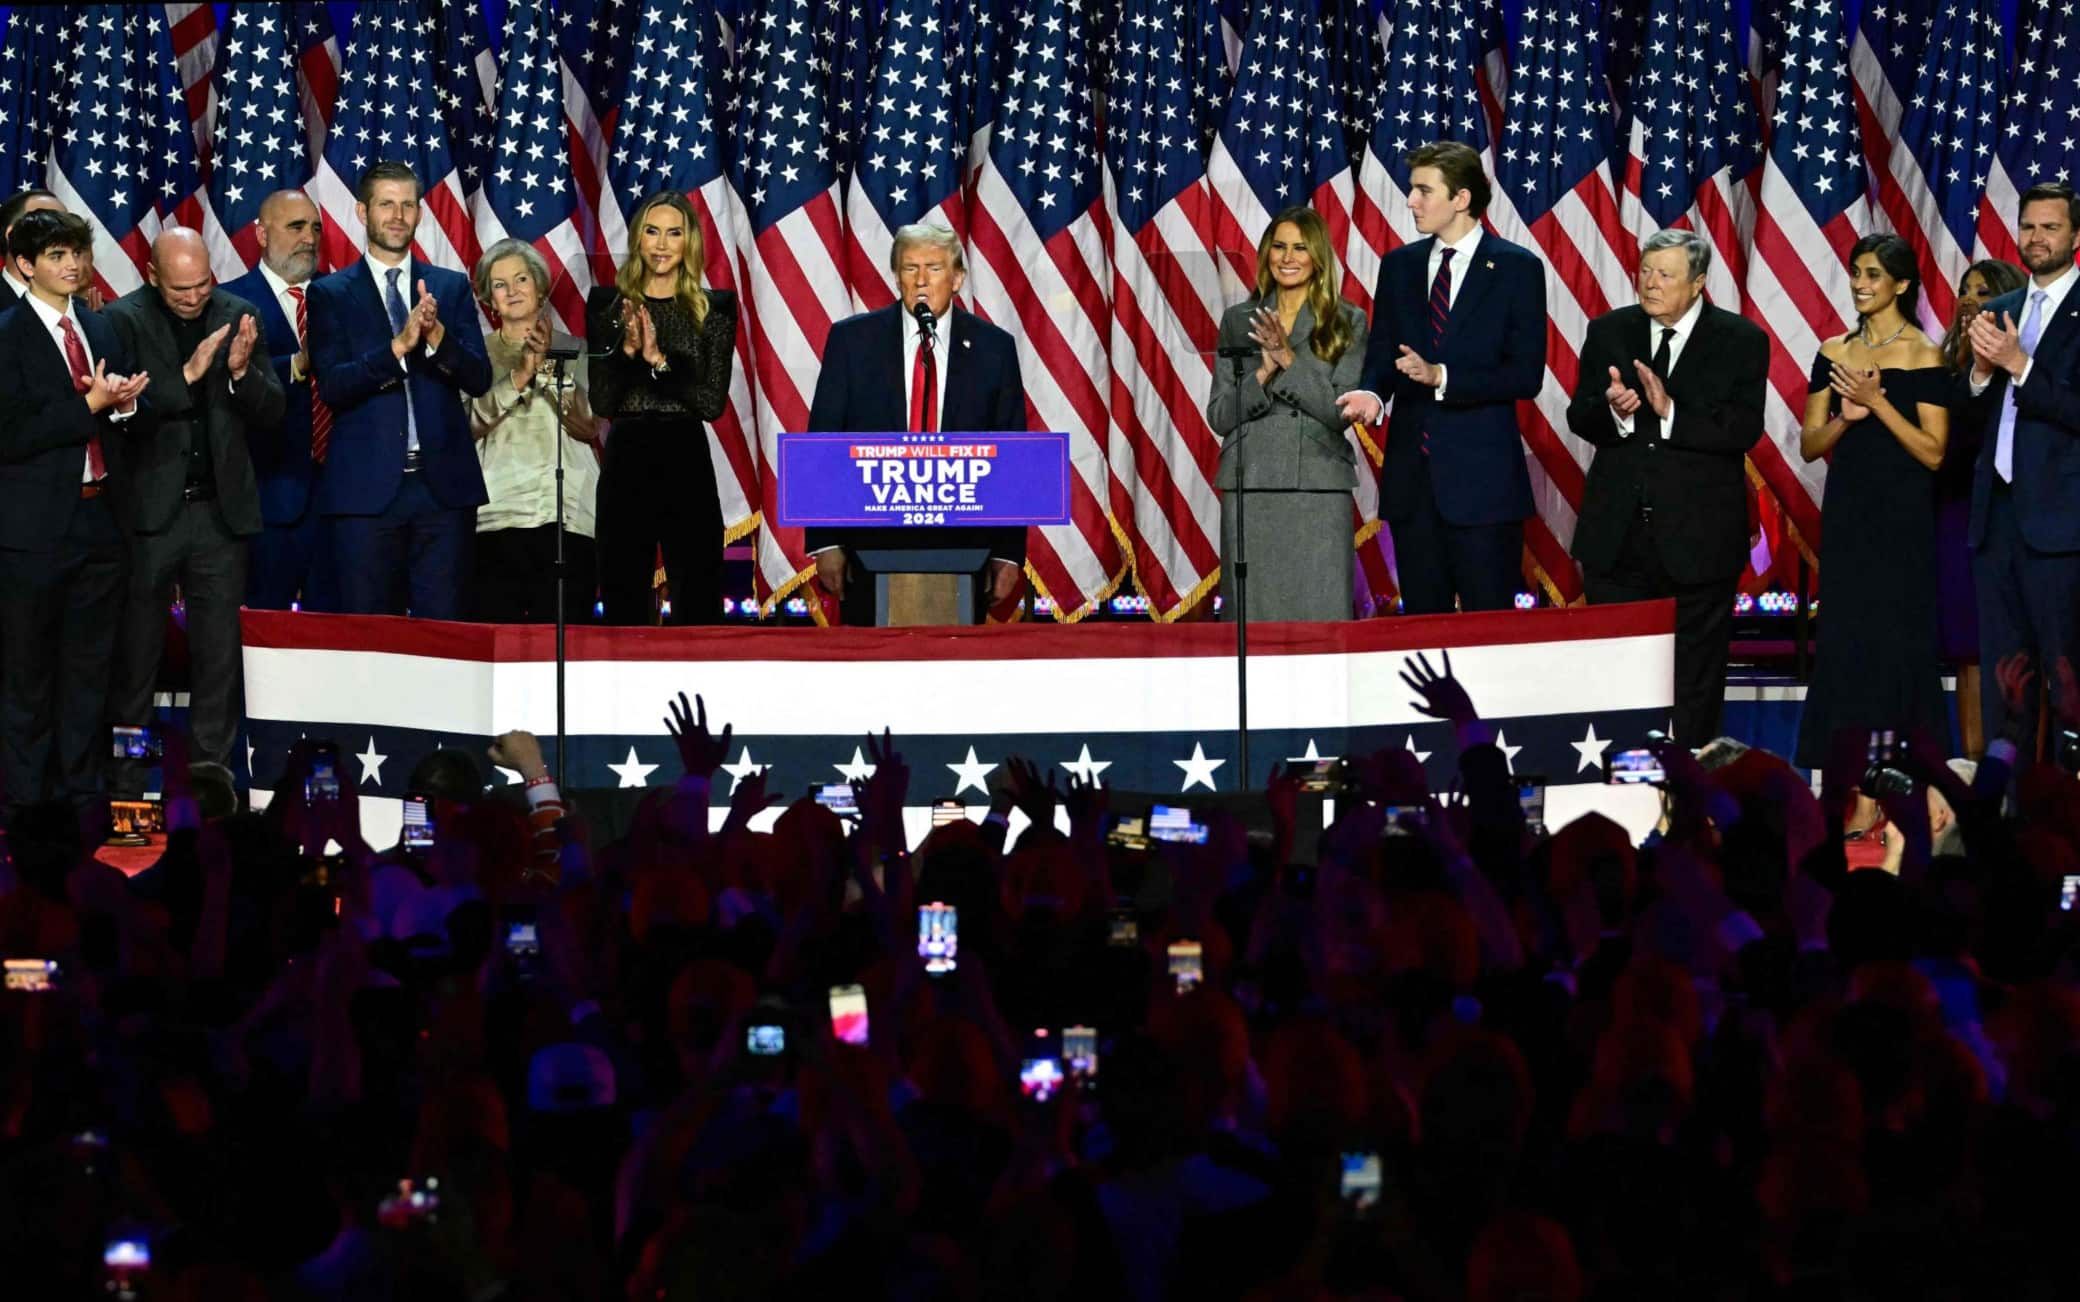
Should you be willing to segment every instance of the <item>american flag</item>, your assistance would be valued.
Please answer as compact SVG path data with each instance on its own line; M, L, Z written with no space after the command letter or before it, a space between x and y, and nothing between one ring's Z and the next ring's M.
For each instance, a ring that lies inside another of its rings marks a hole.
M1571 601L1582 594L1578 574L1568 553L1585 478L1589 449L1568 430L1564 412L1578 377L1577 348L1590 320L1632 300L1637 243L1621 223L1609 162L1613 149L1614 117L1592 8L1582 0L1549 0L1545 7L1524 12L1496 154L1496 186L1487 221L1500 235L1532 250L1545 262L1548 327L1546 377L1539 398L1519 405L1537 514L1524 527L1528 574L1556 599Z
M78 47L48 175L49 187L69 211L87 218L94 227L95 280L105 295L113 299L143 284L152 239L166 226L204 227L204 204L193 138L162 8L105 4L84 7Z
M685 193L701 223L704 283L714 289L739 291L738 253L745 239L745 218L728 174L719 133L707 124L729 120L720 71L726 64L718 15L706 0L655 0L645 5L640 35L633 48L601 206L615 213L608 225L625 233L637 201L659 189ZM758 528L761 476L753 402L748 331L740 326L728 408L710 427L709 447L727 539L741 538Z
M564 115L570 126L571 170L578 194L577 225L590 265L590 284L605 283L613 277L617 260L626 253L626 237L619 206L610 196L611 147L636 43L634 32L654 13L662 24L662 12L635 0L562 0L555 13L558 55L561 61ZM642 39L653 47L666 33L646 33Z
M1171 0L1125 0L1106 93L1105 178L1111 230L1111 407L1115 430L1110 463L1126 502L1116 511L1135 559L1135 581L1156 619L1173 620L1211 593L1219 577L1219 498L1213 486L1220 444L1205 420L1223 291L1215 261L1202 141L1193 110L1199 92L1196 76L1225 75L1225 67L1194 60L1193 47L1206 31Z
M207 3L180 3L163 5L178 77L200 167L208 173L216 112L216 95L212 75L218 56L218 34L213 6Z
M563 331L583 335L585 294L594 282L587 241L578 219L579 199L567 142L562 72L548 0L518 0L508 8L503 35L504 58L497 113L498 126L473 203L476 236L481 249L510 236L532 245L550 268L551 284L545 288L549 306Z
M817 29L817 47L824 62L825 134L841 180L849 183L860 152L872 97L885 6L882 0L829 0L810 6ZM749 67L748 60L739 60L740 67Z
M420 41L435 70L432 80L450 155L456 169L465 203L472 202L482 183L483 166L496 133L498 67L482 6L443 0L418 0ZM357 14L354 43L358 43L360 22Z
M1797 543L1811 561L1819 547L1819 502L1825 479L1825 460L1806 463L1798 451L1810 363L1825 338L1846 332L1851 311L1846 263L1848 251L1869 226L1864 167L1850 75L1844 13L1823 8L1816 14L1795 1L1782 26L1781 78L1773 101L1769 150L1762 169L1746 286L1745 313L1771 336L1771 369L1763 438L1749 456L1795 529Z
M1955 286L1978 250L1979 205L1999 139L1998 120L2005 97L2007 73L1999 0L1915 0L1909 3L1867 6L1851 60L1858 83L1864 140L1886 222L1914 247L1921 274L1921 324L1938 338L1949 323L1955 306Z
M2017 27L2018 34L2014 77L1994 161L1982 201L1978 225L1981 245L1989 256L2020 262L2016 236L2019 196L2037 181L2064 180L2070 182L2080 175L2080 81L2073 72L2080 57L2080 21L2073 0L2023 0Z
M321 156L336 106L343 53L324 0L297 0L282 7L294 42L304 120L312 159Z
M839 113L846 108L833 88L844 74L845 60L862 56L847 44L844 7L824 8L807 0L762 0L755 14L746 15L740 42L740 86L732 176L746 214L745 244L741 251L744 322L739 340L752 348L763 521L754 562L755 593L767 611L811 576L800 529L776 527L777 483L777 434L804 431L829 329L853 311L844 273L843 204L839 179L847 146L838 136Z
M1363 155L1373 125L1385 62L1383 19L1375 16L1373 0L1321 0L1320 20L1332 87L1336 90L1339 124L1342 129L1347 153L1354 159Z
M426 46L427 26L411 0L377 0L356 10L335 118L311 190L325 218L321 255L324 267L341 268L364 255L366 232L355 212L357 188L362 172L377 161L394 160L410 164L422 185L422 216L415 238L415 253L428 263L470 275L480 250L467 211L462 180L450 149L435 86L441 75Z
M962 52L954 79L959 118L958 134L967 141L966 201L973 203L972 189L988 157L989 133L993 125L1003 77L1010 64L1011 44L1017 29L1017 10L1011 0L973 0L958 11L959 34L954 47Z
M969 291L979 311L1016 337L1030 424L1069 434L1071 454L1071 524L1032 529L1026 565L1037 589L1053 602L1058 620L1075 621L1112 592L1126 572L1126 560L1115 533L1110 463L1109 252L1090 68L1084 29L1070 0L1030 0L1018 18L1019 30L969 213Z
M217 130L209 189L215 223L209 231L214 272L219 280L236 279L259 260L259 246L253 228L266 197L279 189L304 186L311 176L298 87L290 16L277 6L239 5L231 9L228 33L216 79L218 90Z
M1612 98L1619 111L1619 138L1622 143L1629 136L1634 76L1647 56L1649 10L1656 7L1656 0L1606 0L1601 7L1600 22L1605 63L1605 75L1611 89ZM1623 143L1614 166L1622 168L1624 163ZM1683 28L1676 33L1687 42L1692 33Z
M1194 32L1185 56L1186 82L1193 96L1193 116L1204 148L1209 151L1227 114L1229 98L1233 95L1241 17L1236 17L1232 28L1222 8L1211 0L1197 0L1178 17L1192 27Z
M846 204L845 271L856 304L870 310L895 302L895 287L887 259L894 231L903 225L932 219L965 239L967 223L961 183L966 140L961 133L961 113L951 73L959 57L954 45L960 24L947 18L947 9L958 9L959 0L890 0Z
M11 12L0 49L0 192L8 193L45 182L58 101L76 42L68 37L84 17L81 11L17 7Z

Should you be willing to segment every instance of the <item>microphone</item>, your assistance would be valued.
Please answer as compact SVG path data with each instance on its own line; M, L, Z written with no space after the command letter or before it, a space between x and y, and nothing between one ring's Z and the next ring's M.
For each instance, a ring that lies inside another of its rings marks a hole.
M1230 359L1256 357L1261 351L1260 347L1254 343L1247 344L1228 345L1220 347L1217 351L1219 357Z
M912 305L911 314L917 321L924 332L929 334L934 331L936 323L936 315L927 301L919 300Z

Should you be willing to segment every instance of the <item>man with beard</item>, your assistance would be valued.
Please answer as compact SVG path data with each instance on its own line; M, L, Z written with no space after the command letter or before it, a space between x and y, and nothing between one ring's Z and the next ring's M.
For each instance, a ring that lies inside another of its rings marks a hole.
M2029 283L1988 303L1969 328L1974 363L1968 378L1971 407L1966 416L1987 431L1975 468L1969 530L1978 595L1982 664L1995 664L2016 651L2026 651L2064 710L2062 677L2045 669L2080 652L2080 295L2076 295L2075 248L2080 202L2070 184L2034 184L2021 197L2017 237ZM1986 735L2035 740L2036 726L2034 693L2019 719L2011 719L1995 675L1981 678Z
M282 419L271 427L248 426L249 447L257 481L264 528L250 541L246 605L258 609L288 609L294 602L305 610L336 610L336 594L322 517L313 504L314 485L325 458L332 417L317 403L308 347L308 289L316 270L322 221L318 206L300 189L277 190L264 201L254 228L262 261L246 275L223 285L221 290L255 306L263 326L268 357L287 400Z
M360 177L356 213L366 232L367 257L312 283L308 298L310 355L319 399L333 416L324 469L316 484L317 509L328 519L342 611L363 614L410 614L423 618L460 619L476 509L488 499L462 396L481 397L491 385L491 370L468 277L426 264L413 256L413 237L422 213L420 180L407 164L387 160L373 165Z

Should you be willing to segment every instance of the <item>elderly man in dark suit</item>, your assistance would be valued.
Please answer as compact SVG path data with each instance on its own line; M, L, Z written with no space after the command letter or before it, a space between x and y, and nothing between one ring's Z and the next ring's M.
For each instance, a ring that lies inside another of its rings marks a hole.
M282 190L264 200L254 228L261 261L245 275L220 288L254 306L262 324L266 353L285 394L283 418L272 425L247 430L264 527L250 540L246 605L258 609L288 609L294 602L304 610L330 611L338 605L324 520L315 505L315 483L325 459L332 417L316 401L308 342L308 292L317 266L322 217L316 205L302 190Z
M0 780L10 807L63 797L88 814L102 799L102 757L108 753L106 703L115 630L121 605L126 552L113 489L126 472L127 441L150 431L145 374L134 374L126 347L114 327L76 302L93 236L87 222L60 211L36 211L17 219L9 236L8 262L30 292L0 317L0 648Z
M194 759L230 765L240 716L241 656L239 613L246 586L247 541L262 525L248 442L248 428L275 425L282 419L284 393L271 367L254 364L262 333L254 306L214 287L206 242L195 230L171 227L154 240L148 282L105 310L131 356L151 376L147 396L158 419L152 431L131 441L127 473L115 488L129 540L129 576L111 709L116 723L148 724L163 652L168 609L176 584L183 595L191 669L190 720ZM109 789L121 798L143 794L144 765L116 760Z
M372 164L359 181L357 212L366 232L367 256L312 283L309 295L309 341L319 397L333 417L326 468L317 485L318 507L329 519L341 604L346 613L405 614L438 619L460 619L476 509L488 499L463 400L486 393L493 377L468 278L416 260L411 245L422 211L420 181L407 164L388 161Z
M954 297L966 279L959 241L945 228L920 223L897 230L891 260L900 291L898 303L833 325L812 402L808 429L815 432L1012 431L1026 428L1024 396L1015 342L1008 333L954 306ZM979 596L983 608L1016 592L1025 557L1024 528L948 527L846 531L811 528L804 541L816 560L818 582L838 598L847 625L874 623L874 584L851 549L863 546L884 547L983 548L989 552L988 581Z
M1446 140L1410 152L1409 209L1426 237L1395 250L1382 261L1376 285L1374 315L1359 388L1338 398L1343 418L1377 424L1391 410L1381 474L1381 511L1390 526L1406 613L1509 609L1521 582L1523 524L1535 512L1515 403L1536 397L1544 380L1547 319L1542 265L1531 252L1482 229L1480 221L1493 191L1476 152L1463 144Z
M1735 591L1749 548L1744 458L1761 434L1769 354L1767 337L1756 324L1704 301L1703 293L1711 256L1709 246L1692 231L1665 229L1644 242L1638 278L1640 302L1591 321L1581 349L1579 381L1567 411L1571 430L1596 448L1571 549L1583 567L1587 595L1592 604L1673 597L1676 602L1675 736L1687 746L1701 746L1719 733Z
M1973 357L1966 419L1985 431L1974 474L1969 532L1978 602L1982 663L1993 664L2018 651L2029 653L2062 712L2073 704L2055 699L2064 689L2062 675L2047 670L2061 659L2080 660L2080 293L2074 252L2080 241L2080 201L2070 184L2035 184L2021 196L2017 240L2030 281L2020 289L1988 302L1969 328ZM1982 677L1982 707L1987 735L2022 739L2033 748L2036 731L2034 696L2024 718L2012 720L1994 675Z

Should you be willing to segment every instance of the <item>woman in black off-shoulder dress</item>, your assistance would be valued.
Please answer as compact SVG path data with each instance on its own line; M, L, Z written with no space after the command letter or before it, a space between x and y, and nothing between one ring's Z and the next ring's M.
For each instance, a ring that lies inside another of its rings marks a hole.
M1940 349L1912 324L1918 285L1913 251L1895 235L1872 235L1852 248L1849 274L1859 321L1856 331L1824 344L1813 364L1800 448L1807 462L1832 454L1822 501L1822 541L1819 559L1821 611L1816 663L1800 722L1795 759L1802 767L1823 767L1837 729L1924 728L1940 740L1947 737L1936 623L1934 477L1947 441L1949 372Z

